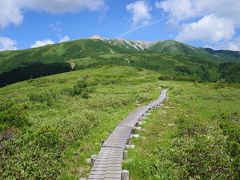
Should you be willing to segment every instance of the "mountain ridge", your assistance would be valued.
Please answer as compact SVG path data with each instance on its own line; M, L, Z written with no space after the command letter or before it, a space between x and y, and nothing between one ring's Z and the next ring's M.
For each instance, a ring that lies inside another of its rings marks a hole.
M134 40L120 39L116 38L110 39L97 35L94 36L90 39L99 40L112 44L111 45L124 47L128 49L132 49L136 50L140 52L143 51L143 52L148 51L160 53L169 53L190 55L194 54L198 56L202 54L204 56L209 59L213 59L223 61L240 61L240 51L224 50L216 50L209 48L197 47L184 43L174 40L163 40L148 42L150 41Z
M160 72L168 76L173 76L178 79L184 77L183 79L200 80L206 80L215 81L219 79L218 65L230 62L239 64L240 60L240 52L225 51L223 50L219 51L203 48L199 48L186 44L172 40L159 41L153 42L135 41L120 39L109 39L98 36L94 36L89 38L66 42L29 49L13 51L6 51L0 52L0 84L5 85L21 80L25 80L53 74L72 70L68 65L72 63L77 70L87 68L105 65L135 66L141 68L145 68ZM49 71L43 73L42 69L46 64ZM14 73L15 71L22 77L20 78ZM59 67L63 70L54 70ZM233 70L237 72L238 67ZM39 69L36 64L40 65Z
M110 43L119 42L119 43L122 42L141 44L143 44L144 48L141 49L143 50L148 49L157 44L162 43L166 43L164 42L171 43L178 43L186 45L191 48L204 49L202 50L208 51L214 53L214 52L218 53L223 52L235 52L235 54L240 55L240 51L236 51L224 49L214 49L210 48L196 47L179 41L173 40L162 40L152 41L136 40L132 40L117 38L113 38L109 39L99 35L95 35L88 38L86 39L99 40L106 41ZM79 40L81 40L80 38ZM138 49L137 47L136 49Z
M181 44L187 46L192 49L198 49L202 50L206 52L218 54L220 53L224 54L225 53L231 53L240 58L240 51L229 50L225 49L214 49L210 48L196 47L179 41L173 40L162 40L152 41L136 40L132 40L117 38L106 38L102 36L98 35L94 35L88 38L83 38L69 41L58 43L52 44L48 44L44 46L39 47L22 49L12 50L8 50L0 51L0 54L6 52L15 52L27 50L32 49L37 49L42 47L58 45L64 43L86 40L97 40L110 43L110 44L115 45L126 45L126 47L130 46L135 49L140 51L141 50L148 50L150 49L157 44L171 43L174 44Z

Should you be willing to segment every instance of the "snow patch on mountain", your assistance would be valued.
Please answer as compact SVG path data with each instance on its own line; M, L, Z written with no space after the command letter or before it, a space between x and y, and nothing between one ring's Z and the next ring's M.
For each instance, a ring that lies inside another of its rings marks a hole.
M89 39L97 40L101 40L104 41L108 40L108 39L98 35L94 35L94 36L89 37Z
M156 42L139 41L135 41L122 39L112 39L104 38L104 37L97 35L95 35L93 36L88 39L100 40L105 41L111 44L111 45L125 47L123 48L130 49L134 49L140 51L146 50L150 48L150 47L156 43Z
M141 49L142 50L149 49L154 43L154 42L140 41L134 41L137 47Z
M111 45L116 45L124 47L128 49L132 49L132 48L140 51L148 49L148 48L152 46L151 45L155 44L153 42L139 41L135 41L120 39L113 39L109 40L109 43L113 44Z

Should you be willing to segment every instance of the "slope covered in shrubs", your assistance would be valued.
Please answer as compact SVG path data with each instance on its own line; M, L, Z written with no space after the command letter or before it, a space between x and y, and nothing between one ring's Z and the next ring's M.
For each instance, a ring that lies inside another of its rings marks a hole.
M239 139L240 125L239 127L240 101L240 94L239 85L233 85L217 86L213 83L167 82L165 81L162 85L170 87L169 98L162 108L156 110L146 119L146 123L143 127L145 131L140 132L140 138L132 142L137 147L129 152L124 167L129 170L132 179L149 179L153 180L162 179L239 179L239 172L240 154L239 147L240 143Z
M23 179L78 179L82 177L87 177L91 167L85 160L93 154L97 154L100 148L100 144L124 117L139 106L145 104L159 96L160 88L169 88L169 97L162 108L154 110L143 126L144 130L140 132L140 138L131 140L136 148L129 151L123 167L129 170L132 179L237 179L239 175L239 143L239 115L240 99L239 84L229 84L223 81L218 83L175 81L162 81L163 74L137 67L117 66L103 66L30 80L0 88L0 119L1 135L5 134L5 139L0 142L0 179L12 179L16 178ZM182 73L189 73L188 68L180 66L176 69ZM137 58L130 60L137 61Z
M108 136L108 132L114 128L129 112L137 107L137 102L143 104L147 103L159 95L157 74L141 69L136 69L125 67L108 67L94 68L82 71L76 71L38 79L34 79L8 86L0 89L0 96L1 102L0 111L0 121L1 133L4 133L7 129L11 129L11 138L1 141L0 158L0 179L12 179L16 178L23 179L52 179L67 178L74 179L86 176L91 167L85 162L90 155L98 152L100 142Z

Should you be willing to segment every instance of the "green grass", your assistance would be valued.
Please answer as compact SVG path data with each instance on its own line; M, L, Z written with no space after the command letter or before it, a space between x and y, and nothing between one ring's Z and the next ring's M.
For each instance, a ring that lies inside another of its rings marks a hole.
M155 180L158 179L239 179L239 173L240 153L239 149L240 115L240 92L239 85L227 85L221 89L216 84L202 83L203 84L180 82L165 82L161 84L170 87L169 98L160 109L155 109L147 120L147 124L143 125L145 130L140 132L140 138L131 142L136 145L135 149L130 151L124 164L124 168L129 170L132 180L151 179ZM235 144L232 146L229 144Z
M49 179L75 179L87 176L90 170L90 165L86 163L86 159L92 154L96 154L99 150L101 141L107 138L109 130L114 129L117 124L130 112L137 107L136 102L145 104L159 95L159 82L157 78L159 74L141 69L136 69L128 67L112 67L106 66L104 67L72 72L26 81L8 86L0 89L0 98L3 103L10 99L17 105L26 107L24 113L28 123L20 127L10 123L6 130L12 128L13 139L4 141L4 146L0 152L0 179L13 179L17 177L21 179L34 179L38 178ZM78 81L84 78L87 82L87 86L92 89L87 98L83 98L77 94L72 95L70 92L76 86Z
M102 66L45 77L26 81L0 88L0 122L1 134L11 133L13 138L4 141L0 154L0 179L77 179L88 176L91 167L86 161L91 155L99 152L101 141L107 139L109 131L115 128L117 124L140 104L145 105L159 96L159 87L169 87L169 97L162 108L154 110L146 123L139 139L133 139L136 149L130 150L123 167L130 170L131 179L151 179L235 179L239 178L240 146L239 142L240 122L240 91L239 84L182 82L172 81L159 81L161 74L146 69L123 66Z

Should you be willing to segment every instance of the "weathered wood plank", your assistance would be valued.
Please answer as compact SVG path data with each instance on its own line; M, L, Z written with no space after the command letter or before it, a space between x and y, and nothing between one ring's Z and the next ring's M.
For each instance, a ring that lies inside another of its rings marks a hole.
M153 101L146 106L137 109L133 112L121 122L109 136L107 140L103 143L102 147L95 161L89 177L88 179L91 180L121 180L123 156L125 147L130 137L133 130L137 124L140 120L142 118L152 109L158 106L163 102L166 97L167 90L163 90L160 96L157 100Z

